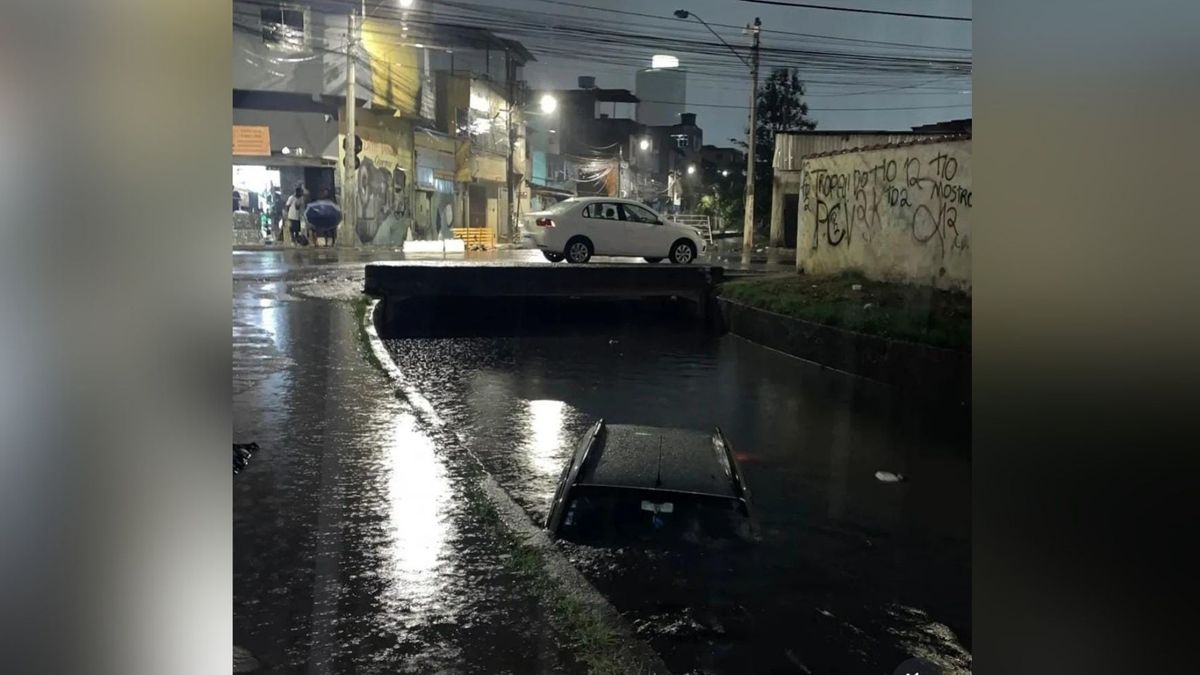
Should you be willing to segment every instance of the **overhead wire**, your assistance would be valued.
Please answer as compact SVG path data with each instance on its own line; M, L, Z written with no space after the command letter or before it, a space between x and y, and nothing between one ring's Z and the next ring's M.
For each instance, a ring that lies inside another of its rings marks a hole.
M543 35L546 27L557 28L563 36L571 38L571 47L557 47L540 40L524 45L537 56L552 56L581 61L581 47L586 47L589 68L599 70L601 66L614 66L609 71L629 73L624 68L642 66L645 62L629 51L631 44L652 49L667 47L682 54L689 54L688 78L697 82L726 83L732 80L745 81L745 69L713 46L711 39L704 42L697 33L682 32L682 37L648 33L633 33L616 36L599 36L581 24L581 16L540 16L541 24L529 24L529 12L483 7L472 3L447 0L438 4L463 10L467 13L448 16L440 9L400 10L389 8L380 11L363 30L378 39L417 40L432 41L432 35L445 27L463 30L512 32ZM768 46L763 48L761 61L764 70L783 67L801 70L806 85L880 87L879 91L860 91L836 93L809 92L813 98L846 95L864 95L921 88L930 83L957 77L969 78L971 60L930 58L915 56L902 57L834 50L818 50ZM915 83L887 82L891 78L908 78L921 75L937 74L932 80ZM471 12L488 12L489 21L471 24ZM555 0L536 0L542 2L593 9L589 6ZM350 3L323 2L314 4L348 8ZM278 3L259 1L257 5L277 8ZM401 22L411 27L410 31L396 30ZM838 75L836 79L822 79L819 74ZM329 41L325 36L312 35L311 39ZM873 76L886 81L863 81ZM937 90L931 89L921 93L934 94ZM903 109L921 109L925 107L914 106ZM719 107L714 104L702 104L707 107ZM254 15L244 12L247 19Z
M886 10L880 10L822 5L783 1L785 0L739 0L746 3L769 5L840 12L901 17L966 22L970 22L972 18L968 17L901 12Z

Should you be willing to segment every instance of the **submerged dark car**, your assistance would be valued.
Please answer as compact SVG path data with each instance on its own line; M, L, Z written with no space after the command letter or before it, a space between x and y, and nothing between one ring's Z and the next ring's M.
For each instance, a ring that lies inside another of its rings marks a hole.
M607 424L601 419L584 434L571 460L565 468L550 506L546 526L552 536L588 543L621 543L633 540L697 540L707 538L750 539L750 494L728 441L718 427L711 433L682 429Z

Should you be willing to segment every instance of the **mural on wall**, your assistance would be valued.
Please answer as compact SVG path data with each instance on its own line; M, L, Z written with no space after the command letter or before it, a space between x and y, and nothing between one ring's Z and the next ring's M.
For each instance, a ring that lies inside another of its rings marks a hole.
M357 171L356 196L359 216L355 228L359 241L364 244L377 244L400 245L406 239L411 219L411 191L406 169L400 165L405 149L398 149L388 144L364 140L361 163Z
M848 152L804 159L801 189L802 204L797 266L818 273L855 269L874 277L925 282L932 280L936 285L970 289L970 213L972 206L970 140L901 146L867 151Z

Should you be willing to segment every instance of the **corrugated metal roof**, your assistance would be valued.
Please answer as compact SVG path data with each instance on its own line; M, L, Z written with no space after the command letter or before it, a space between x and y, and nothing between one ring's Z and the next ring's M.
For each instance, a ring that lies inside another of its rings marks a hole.
M972 139L972 134L944 134L936 136L925 137L899 142L883 143L810 154L805 156L804 159L845 154L849 153L879 150L918 145L963 141Z
M805 157L815 154L874 144L902 141L913 136L912 132L848 132L835 133L789 133L776 135L775 152L772 165L776 171L800 171L801 162Z
M781 133L776 135L775 154L773 158L773 169L781 171L799 171L801 161L808 156L838 152L858 148L907 142L916 139L945 139L954 135L940 132L884 131L819 131Z

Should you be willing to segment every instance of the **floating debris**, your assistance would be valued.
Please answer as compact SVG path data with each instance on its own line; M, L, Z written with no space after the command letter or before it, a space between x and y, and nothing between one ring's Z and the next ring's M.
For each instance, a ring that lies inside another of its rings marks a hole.
M890 483L904 482L905 478L902 474L884 471L877 471L875 474L875 478L881 482Z
M233 474L237 475L248 466L248 462L253 453L258 451L259 447L255 441L250 443L232 443Z

